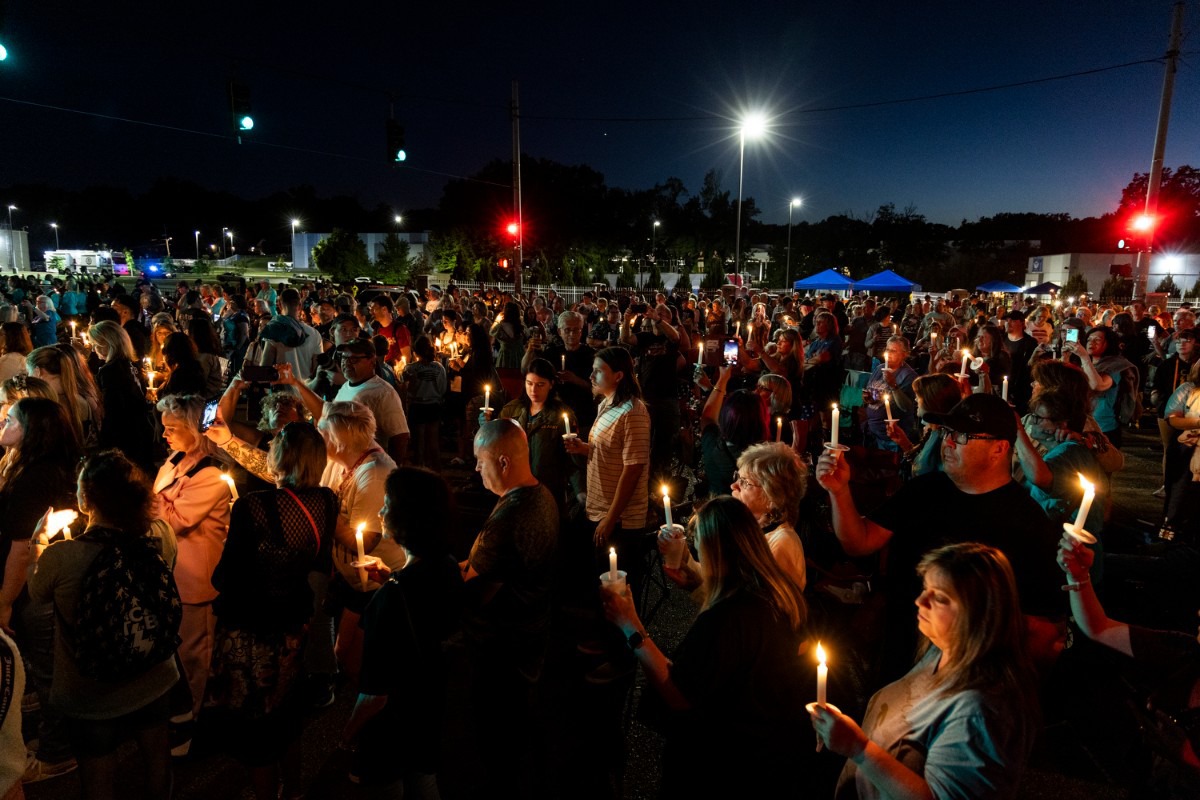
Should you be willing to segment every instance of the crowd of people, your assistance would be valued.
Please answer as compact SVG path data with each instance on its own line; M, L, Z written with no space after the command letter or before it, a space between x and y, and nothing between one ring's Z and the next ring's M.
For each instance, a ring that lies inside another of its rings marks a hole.
M844 757L836 797L1014 797L1040 727L1043 693L1061 669L1072 614L1081 635L1140 660L1200 655L1197 642L1108 620L1102 608L1106 527L1126 429L1153 414L1163 441L1161 540L1190 544L1200 525L1200 366L1193 311L1015 297L807 297L730 288L705 295L440 289L393 291L318 283L286 286L182 282L167 295L149 281L9 279L0 304L0 676L0 798L22 797L22 785L78 771L85 798L120 797L117 748L132 739L143 756L143 797L171 796L171 758L188 757L193 738L207 736L242 761L257 797L300 797L304 714L332 705L343 686L356 697L342 736L354 755L349 777L379 797L438 797L449 675L456 657L469 673L469 718L489 792L537 795L538 693L546 680L551 636L567 619L590 686L624 685L641 668L665 739L660 788L669 797L784 788ZM698 612L679 646L668 652L654 643L647 587L658 580L692 590ZM476 488L497 498L465 550L448 471L474 469ZM828 699L812 691L819 639L841 651ZM1200 776L1194 732L1172 754L1184 782ZM36 736L22 737L22 713L36 720Z

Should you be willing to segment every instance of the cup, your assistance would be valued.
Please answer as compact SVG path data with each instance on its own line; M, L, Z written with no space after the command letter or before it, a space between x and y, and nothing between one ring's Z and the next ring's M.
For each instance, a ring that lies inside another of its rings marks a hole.
M607 570L600 574L600 580L601 588L606 591L614 592L619 595L626 595L626 583L627 573L623 570L618 570L616 574L616 580L612 579L611 572Z
M669 527L665 525L660 526L658 538L663 552L664 566L671 569L680 569L687 558L687 546L684 525L674 524Z
M565 445L569 448L571 444L579 439L578 433L567 433L562 435Z
M355 560L351 562L350 566L356 569L368 569L376 566L380 563L380 559L377 557L365 554L362 560Z

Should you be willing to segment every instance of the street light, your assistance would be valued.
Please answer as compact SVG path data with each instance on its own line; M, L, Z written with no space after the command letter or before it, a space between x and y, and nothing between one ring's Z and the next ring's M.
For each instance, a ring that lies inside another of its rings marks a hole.
M793 198L789 204L789 215L786 258L785 283L785 289L790 293L793 288L790 281L791 236L792 234L792 214L794 208L801 206L802 202L800 198Z
M164 241L166 249L166 256L169 260L171 258L170 247L170 241L172 241L173 237L166 237Z
M194 233L195 239L195 245L196 259L198 262L200 258L199 243L199 239L200 231L195 229Z
M402 221L402 216L398 214L397 213L394 217L394 221L396 225L398 225L402 224L403 220Z
M7 206L8 212L8 219L10 246L10 257L11 265L15 275L17 271L15 253L15 241L13 231L12 212L19 209L14 205L10 204Z
M221 240L222 242L221 246L222 258L225 258L227 254L225 247L225 241L228 234L228 227L222 227L222 236Z
M227 234L229 241L230 251L231 256L236 253L236 248L234 244L234 232L227 229Z
M740 239L742 220L742 203L744 168L744 157L745 143L747 139L757 139L765 133L767 122L765 116L760 113L752 113L744 118L739 129L740 148L739 153L739 181L737 211L737 223L735 241L735 274L740 275Z
M294 218L290 220L291 226L291 253L293 264L295 264L295 245L296 227L301 224L301 220Z
M58 224L54 222L49 223L50 227L54 229L56 240L56 251L60 249L59 238Z
M656 220L652 225L652 248L651 259L653 263L656 259L656 235L657 229L661 224L661 222Z

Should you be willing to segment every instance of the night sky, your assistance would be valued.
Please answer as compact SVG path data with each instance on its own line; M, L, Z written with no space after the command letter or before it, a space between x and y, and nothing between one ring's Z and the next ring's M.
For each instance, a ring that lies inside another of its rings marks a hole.
M8 0L4 36L11 57L0 65L0 186L38 181L73 188L106 183L143 191L160 176L175 176L251 198L307 183L324 195L351 194L369 207L383 201L401 210L435 206L448 176L469 176L490 160L510 158L509 81L520 80L523 153L599 169L611 186L642 190L675 175L694 193L711 167L723 170L723 186L736 192L738 163L735 118L756 107L774 118L768 139L746 144L745 194L756 198L766 222L786 222L789 197L805 198L796 218L814 221L836 213L866 214L888 201L948 224L1006 211L1066 212L1082 217L1112 211L1132 173L1149 169L1163 68L1154 63L1020 88L873 108L816 110L1011 83L1160 57L1167 47L1172 2L828 3L392 3L312 3L96 4ZM1200 163L1200 84L1192 55L1180 69L1165 164ZM225 84L233 73L250 86L257 127L247 145L231 142ZM408 167L392 170L383 159L389 91L407 131ZM12 99L169 126L158 128L20 104ZM1193 2L1185 15L1185 33L1200 24L1200 9Z

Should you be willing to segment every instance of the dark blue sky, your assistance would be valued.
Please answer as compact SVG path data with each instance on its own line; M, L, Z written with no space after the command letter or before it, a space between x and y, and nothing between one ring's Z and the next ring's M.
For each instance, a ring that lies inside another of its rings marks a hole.
M846 212L864 214L889 201L948 224L1005 211L1067 212L1083 217L1112 211L1133 172L1148 170L1163 70L1152 64L1022 88L890 106L836 111L811 110L1004 84L1157 57L1165 52L1172 4L1169 0L1130 2L881 3L608 3L412 4L344 3L211 3L189 10L160 3L123 3L120 17L97 4L7 1L8 61L0 65L0 96L185 129L169 130L0 101L0 186L31 181L75 187L111 183L141 190L168 174L253 198L307 182L323 194L349 193L368 205L386 201L401 209L436 205L447 175L466 175L512 152L507 108L511 78L520 79L525 154L595 167L613 187L644 188L675 175L694 193L710 167L723 170L723 187L737 191L737 143L732 120L745 109L759 108L776 117L768 139L747 144L745 194L756 198L767 222L784 222L792 194L806 199L797 221ZM1179 72L1166 164L1200 163L1200 85L1194 65L1198 46ZM229 142L225 83L233 70L251 87L258 126L251 144ZM406 126L410 169L392 170L383 161L387 90L398 92L397 113ZM1200 25L1200 8L1190 3L1184 31Z

